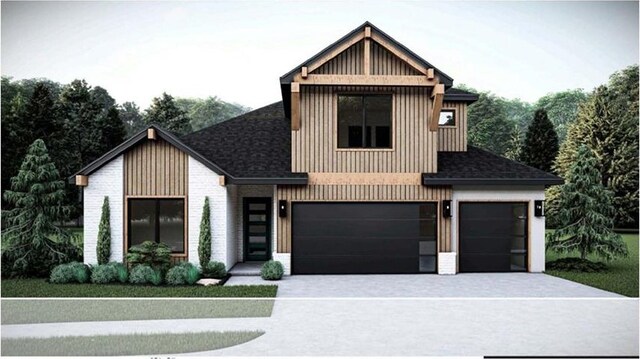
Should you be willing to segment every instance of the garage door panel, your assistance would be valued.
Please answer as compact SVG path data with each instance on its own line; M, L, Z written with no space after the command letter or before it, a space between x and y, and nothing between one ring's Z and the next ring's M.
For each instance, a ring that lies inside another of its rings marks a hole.
M393 248L397 255L417 256L419 251L419 244L420 238L416 237L405 238L361 237L353 238L355 237L300 237L296 236L296 255L340 255L356 253L366 255L370 254L383 255L388 255L389 248Z
M315 203L300 203L305 209L295 208L299 219L336 219L340 220L355 219L378 219L383 218L388 220L397 219L434 219L436 216L436 206L432 203L377 203L373 204L364 202L350 203L325 203L317 202ZM366 209L367 210L353 210L356 209Z
M481 255L473 254L466 254L460 257L459 261L460 269L464 268L464 272L500 272L505 271L505 268L510 269L511 256L507 255L493 255L479 254Z
M296 232L296 236L353 236L376 237L391 237L396 238L425 236L435 233L435 221L414 220L362 219L351 220L337 219L325 219L323 220L301 220L297 221Z
M503 254L508 253L511 249L510 241L512 237L498 236L485 236L481 237L475 236L465 236L463 241L460 246L461 252L468 253L472 253Z
M390 257L387 255L380 256L364 255L357 255L325 256L294 256L292 262L296 274L343 274L347 273L352 274L395 274L416 273L416 268L418 265L418 256L409 257L399 256Z

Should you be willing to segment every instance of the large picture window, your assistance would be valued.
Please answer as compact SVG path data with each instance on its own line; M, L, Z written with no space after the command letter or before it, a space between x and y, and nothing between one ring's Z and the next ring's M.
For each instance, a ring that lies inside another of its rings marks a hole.
M163 243L169 246L173 253L185 253L185 232L184 228L185 220L185 212L184 199L171 199L129 199L128 206L128 246L137 245L145 241L153 241L157 243Z
M338 95L338 148L392 148L392 95Z

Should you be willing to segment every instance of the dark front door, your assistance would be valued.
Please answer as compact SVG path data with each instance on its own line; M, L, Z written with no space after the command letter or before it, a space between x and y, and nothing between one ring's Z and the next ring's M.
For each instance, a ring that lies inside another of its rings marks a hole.
M265 261L271 259L271 250L270 246L271 240L271 198L245 198L243 203L244 239L244 253L245 261Z
M437 244L436 237L437 204L433 203L294 203L292 207L292 271L296 274L359 274L382 273L434 273L436 269Z
M527 271L527 214L528 208L527 203L504 203L500 202L488 203L460 203L459 212L460 221L459 228L459 272L494 272Z

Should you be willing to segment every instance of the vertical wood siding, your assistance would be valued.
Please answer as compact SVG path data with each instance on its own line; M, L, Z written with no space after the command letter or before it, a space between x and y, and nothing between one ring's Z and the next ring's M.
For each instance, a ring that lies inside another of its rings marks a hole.
M347 49L334 58L313 71L310 73L317 74L330 74L353 75L359 75L364 73L363 67L364 61L364 42L360 41Z
M440 127L438 130L438 151L449 151L458 152L467 150L467 104L458 102L444 102L442 109L454 109L456 118L456 127Z
M371 75L420 75L420 73L414 69L405 62L374 41L371 41Z
M390 87L386 88L345 86L301 86L301 126L299 131L292 131L292 172L387 172L420 173L437 171L437 132L428 131L427 118L432 106L428 88L416 87ZM392 149L337 149L337 97L339 93L391 93L393 97L392 114Z
M124 155L124 168L125 196L187 196L188 155L165 141L157 138L157 140L146 140L141 144L134 147Z
M289 208L287 217L278 217L277 224L277 253L291 253L291 227L292 217L291 204L297 202L330 201L359 201L382 202L386 201L401 202L432 201L438 203L438 244L439 252L451 252L451 218L443 218L440 207L441 200L451 200L453 190L449 187L429 187L418 185L311 185L307 186L277 186L277 200L287 200Z

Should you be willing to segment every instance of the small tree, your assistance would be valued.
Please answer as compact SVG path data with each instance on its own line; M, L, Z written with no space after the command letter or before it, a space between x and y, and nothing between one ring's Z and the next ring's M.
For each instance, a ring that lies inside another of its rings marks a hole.
M56 265L81 259L79 248L72 243L70 233L58 227L55 223L65 219L70 211L69 207L64 205L64 183L60 178L58 171L49 156L44 141L38 139L31 144L23 161L18 174L11 179L11 190L4 191L4 199L14 208L3 213L4 226L3 241L6 237L8 245L2 254L3 275L49 276L49 271Z
M535 113L534 118L526 133L524 144L519 157L522 162L528 165L544 171L550 172L555 159L557 155L559 146L558 142L558 138L553 125L544 109L538 109Z
M597 167L597 160L590 149L583 144L578 150L575 163L569 169L565 184L561 186L558 201L558 219L560 227L549 236L547 247L562 254L578 250L581 258L585 261L588 254L594 254L606 260L616 256L626 256L628 252L626 245L619 234L613 232L613 216L612 193L603 186Z
M173 97L165 93L164 93L159 97L153 98L152 102L144 115L144 119L147 124L157 124L167 130L183 135L192 131L190 121L185 112L177 106L176 102Z
M210 213L209 198L205 196L205 199L200 226L199 243L198 247L199 261L202 268L205 268L209 262L211 258L211 236Z
M109 262L111 251L111 242L110 219L110 213L109 200L107 196L105 196L102 208L101 220L100 220L97 244L97 256L98 264L106 264Z

